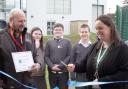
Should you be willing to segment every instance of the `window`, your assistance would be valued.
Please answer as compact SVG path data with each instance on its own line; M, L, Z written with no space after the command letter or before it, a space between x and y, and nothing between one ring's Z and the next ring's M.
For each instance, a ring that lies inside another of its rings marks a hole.
M0 30L4 29L8 26L7 25L6 21L2 20L0 20Z
M48 0L47 3L47 13L50 14L70 14L71 12L71 0Z
M103 14L104 14L104 5L98 5L98 6L94 4L92 6L92 24L95 24L95 21L97 17ZM95 32L96 31L94 25L92 25L92 31Z
M54 21L48 21L47 24L47 35L52 35L52 30L55 23Z
M24 10L25 12L26 10L26 0L0 0L0 16L1 18L0 19L6 20L7 22L9 15L9 13L12 8L20 8Z

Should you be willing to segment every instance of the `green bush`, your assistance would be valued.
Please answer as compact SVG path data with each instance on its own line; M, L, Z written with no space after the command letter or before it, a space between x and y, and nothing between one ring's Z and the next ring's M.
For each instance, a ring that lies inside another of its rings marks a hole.
M66 38L70 40L72 44L73 45L78 42L80 38L79 35L65 35L64 38ZM90 38L91 42L95 42L96 40L96 34L91 32L90 34ZM44 45L50 37L51 38L53 37L51 36L44 36Z

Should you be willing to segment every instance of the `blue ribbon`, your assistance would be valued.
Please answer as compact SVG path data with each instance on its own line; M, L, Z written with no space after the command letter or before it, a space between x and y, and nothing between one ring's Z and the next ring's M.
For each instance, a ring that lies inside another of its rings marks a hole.
M119 81L105 82L80 82L69 80L68 82L68 86L72 87L70 86L75 87L80 87L84 86L97 85L102 85L106 84L119 83L128 83L128 81Z
M38 89L30 86L28 86L22 83L10 75L2 71L0 71L0 74L4 75L10 78L18 83L23 86L29 89Z
M53 88L54 89L59 89L59 87L55 86L57 87Z
M102 85L106 84L119 83L128 83L128 81L119 81L105 82L80 82L76 81L68 80L68 86L71 87L80 87L94 85ZM60 89L58 87L54 87L56 88L52 88L55 89Z
M116 83L128 83L128 81L119 81L105 82L80 82L76 81L68 80L68 86L71 87L80 87L84 86L97 85L109 84ZM28 86L22 83L10 75L2 71L0 71L0 74L4 75L10 78L18 83L23 86L29 89L38 89L30 86ZM59 89L59 87L55 86L57 87L53 88L54 89Z

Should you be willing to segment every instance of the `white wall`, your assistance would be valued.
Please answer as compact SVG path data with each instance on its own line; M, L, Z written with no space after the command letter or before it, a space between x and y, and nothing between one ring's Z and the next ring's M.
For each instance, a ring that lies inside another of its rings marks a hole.
M30 31L32 27L37 26L41 28L42 30L43 28L43 33L46 34L46 32L44 28L46 28L46 23L45 18L46 20L45 14L46 10L45 12L45 7L46 3L45 0L27 0L27 26L29 30Z
M72 2L72 11L71 20L88 20L88 24L90 25L91 28L92 23L91 25L92 17L92 0L72 0L71 4Z
M51 21L60 22L64 24L65 30L65 34L70 34L70 21L79 20L88 20L88 23L91 29L92 29L92 5L94 2L95 4L97 0L93 1L95 0L71 0L71 14L69 15L59 15L51 14L47 14L46 7L47 9L47 0L27 0L27 26L29 30L30 32L30 30L33 26L37 26L41 28L42 30L43 28L43 32L45 36L47 33L47 21ZM98 4L104 4L106 0L99 0L100 3ZM105 6L104 8L106 8ZM65 18L62 18L63 17Z
M47 14L46 17L46 21L54 21L58 23L62 23L63 24L65 29L64 30L65 35L66 34L70 34L70 22L69 24L71 16L72 15L59 15L51 14ZM62 18L63 17L65 18Z

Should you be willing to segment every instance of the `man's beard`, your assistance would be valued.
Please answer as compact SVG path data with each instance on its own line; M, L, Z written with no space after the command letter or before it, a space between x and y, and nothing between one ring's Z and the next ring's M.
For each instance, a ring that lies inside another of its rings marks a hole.
M19 32L23 32L24 28L20 29L18 29Z
M22 33L24 29L24 28L20 29L14 29L16 33L17 32Z

